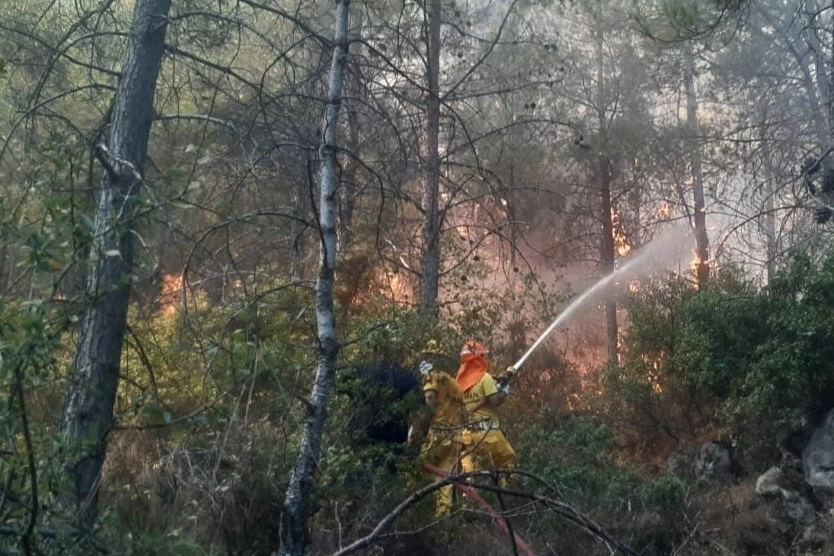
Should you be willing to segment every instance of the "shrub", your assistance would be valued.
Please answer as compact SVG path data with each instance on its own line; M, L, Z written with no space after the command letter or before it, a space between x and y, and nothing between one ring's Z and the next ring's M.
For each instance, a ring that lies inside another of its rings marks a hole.
M734 441L742 467L754 470L768 466L777 455L775 440L810 425L829 409L834 396L834 311L834 255L815 262L806 254L795 252L787 265L764 290L756 290L730 267L717 272L708 290L697 292L680 277L643 282L626 302L630 323L624 335L622 364L603 369L604 405L610 415L617 415L617 433L627 435L632 445L670 443L667 453L676 442L698 438L707 430L722 427Z
M686 498L683 484L674 477L663 476L647 481L634 471L616 464L612 456L613 438L608 428L596 418L576 415L555 415L546 410L542 413L541 426L529 430L520 445L525 448L520 455L525 464L524 468L551 485L558 498L599 523L617 538L628 543L641 554L666 554L684 533ZM542 536L559 539L558 545L569 554L587 554L587 539L583 540L574 527L559 519L537 520ZM542 489L542 485L533 484L527 486ZM553 495L544 487L543 492Z

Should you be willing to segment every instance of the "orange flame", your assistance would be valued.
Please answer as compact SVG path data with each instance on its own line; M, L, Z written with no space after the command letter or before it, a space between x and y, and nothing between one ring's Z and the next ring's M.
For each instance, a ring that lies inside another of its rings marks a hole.
M613 230L615 248L619 256L624 256L632 251L632 247L624 230L620 218L612 207L611 214L611 219Z
M182 288L182 275L169 273L162 276L161 283L160 293L157 301L159 305L161 312L166 315L170 315L176 311L179 300L180 292Z

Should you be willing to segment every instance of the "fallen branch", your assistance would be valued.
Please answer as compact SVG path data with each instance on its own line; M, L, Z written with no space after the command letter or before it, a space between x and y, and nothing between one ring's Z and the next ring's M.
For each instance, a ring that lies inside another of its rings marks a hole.
M568 504L554 499L550 497L522 491L501 488L486 484L478 485L481 490L493 491L497 493L530 500L558 514L604 543L613 554L622 554L628 556L638 556L637 552L615 538L599 525L589 518L585 516ZM494 470L487 473L492 476L499 475L505 475L510 476L514 475L526 477L546 486L550 486L547 482L531 473L515 469Z
M526 477L552 489L546 481L528 472L516 469L477 472L452 475L437 467L425 464L423 469L439 477L437 481L415 492L402 502L380 521L369 534L334 552L331 556L346 556L371 545L383 536L383 531L400 517L408 509L433 492L450 484L454 485L455 489L483 508L495 519L496 525L509 536L510 530L504 517L505 513L499 512L489 505L467 481L477 478L493 478L501 475ZM477 484L478 489L529 500L563 517L604 544L612 554L618 554L626 556L638 556L637 552L615 538L592 520L579 512L569 505L548 496L522 491L503 488L487 484ZM520 549L528 556L536 556L531 547L514 532L512 536L516 547Z
M414 505L427 496L437 490L452 483L454 478L448 477L431 484L417 491L411 495L401 503L391 512L383 518L369 534L361 538L333 553L331 556L345 556L368 546L372 544L382 533L385 528L392 523L409 508Z

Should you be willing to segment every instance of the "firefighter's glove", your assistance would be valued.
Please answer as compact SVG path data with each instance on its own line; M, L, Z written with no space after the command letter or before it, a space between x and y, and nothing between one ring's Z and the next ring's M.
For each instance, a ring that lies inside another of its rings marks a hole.
M427 376L433 368L433 364L429 361L424 360L420 362L419 367L420 372L423 376Z
M500 375L497 380L500 386L508 385L514 377L517 369L513 366L509 366L505 371L505 372Z

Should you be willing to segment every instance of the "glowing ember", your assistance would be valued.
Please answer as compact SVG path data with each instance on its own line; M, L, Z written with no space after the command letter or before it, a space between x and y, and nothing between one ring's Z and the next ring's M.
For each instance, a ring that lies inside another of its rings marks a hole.
M162 313L168 315L176 311L179 300L180 292L182 288L182 276L179 274L169 274L163 274L161 281L160 294L158 300L159 306Z
M632 247L624 230L621 220L612 207L611 215L613 230L615 248L619 256L626 256L632 251Z

